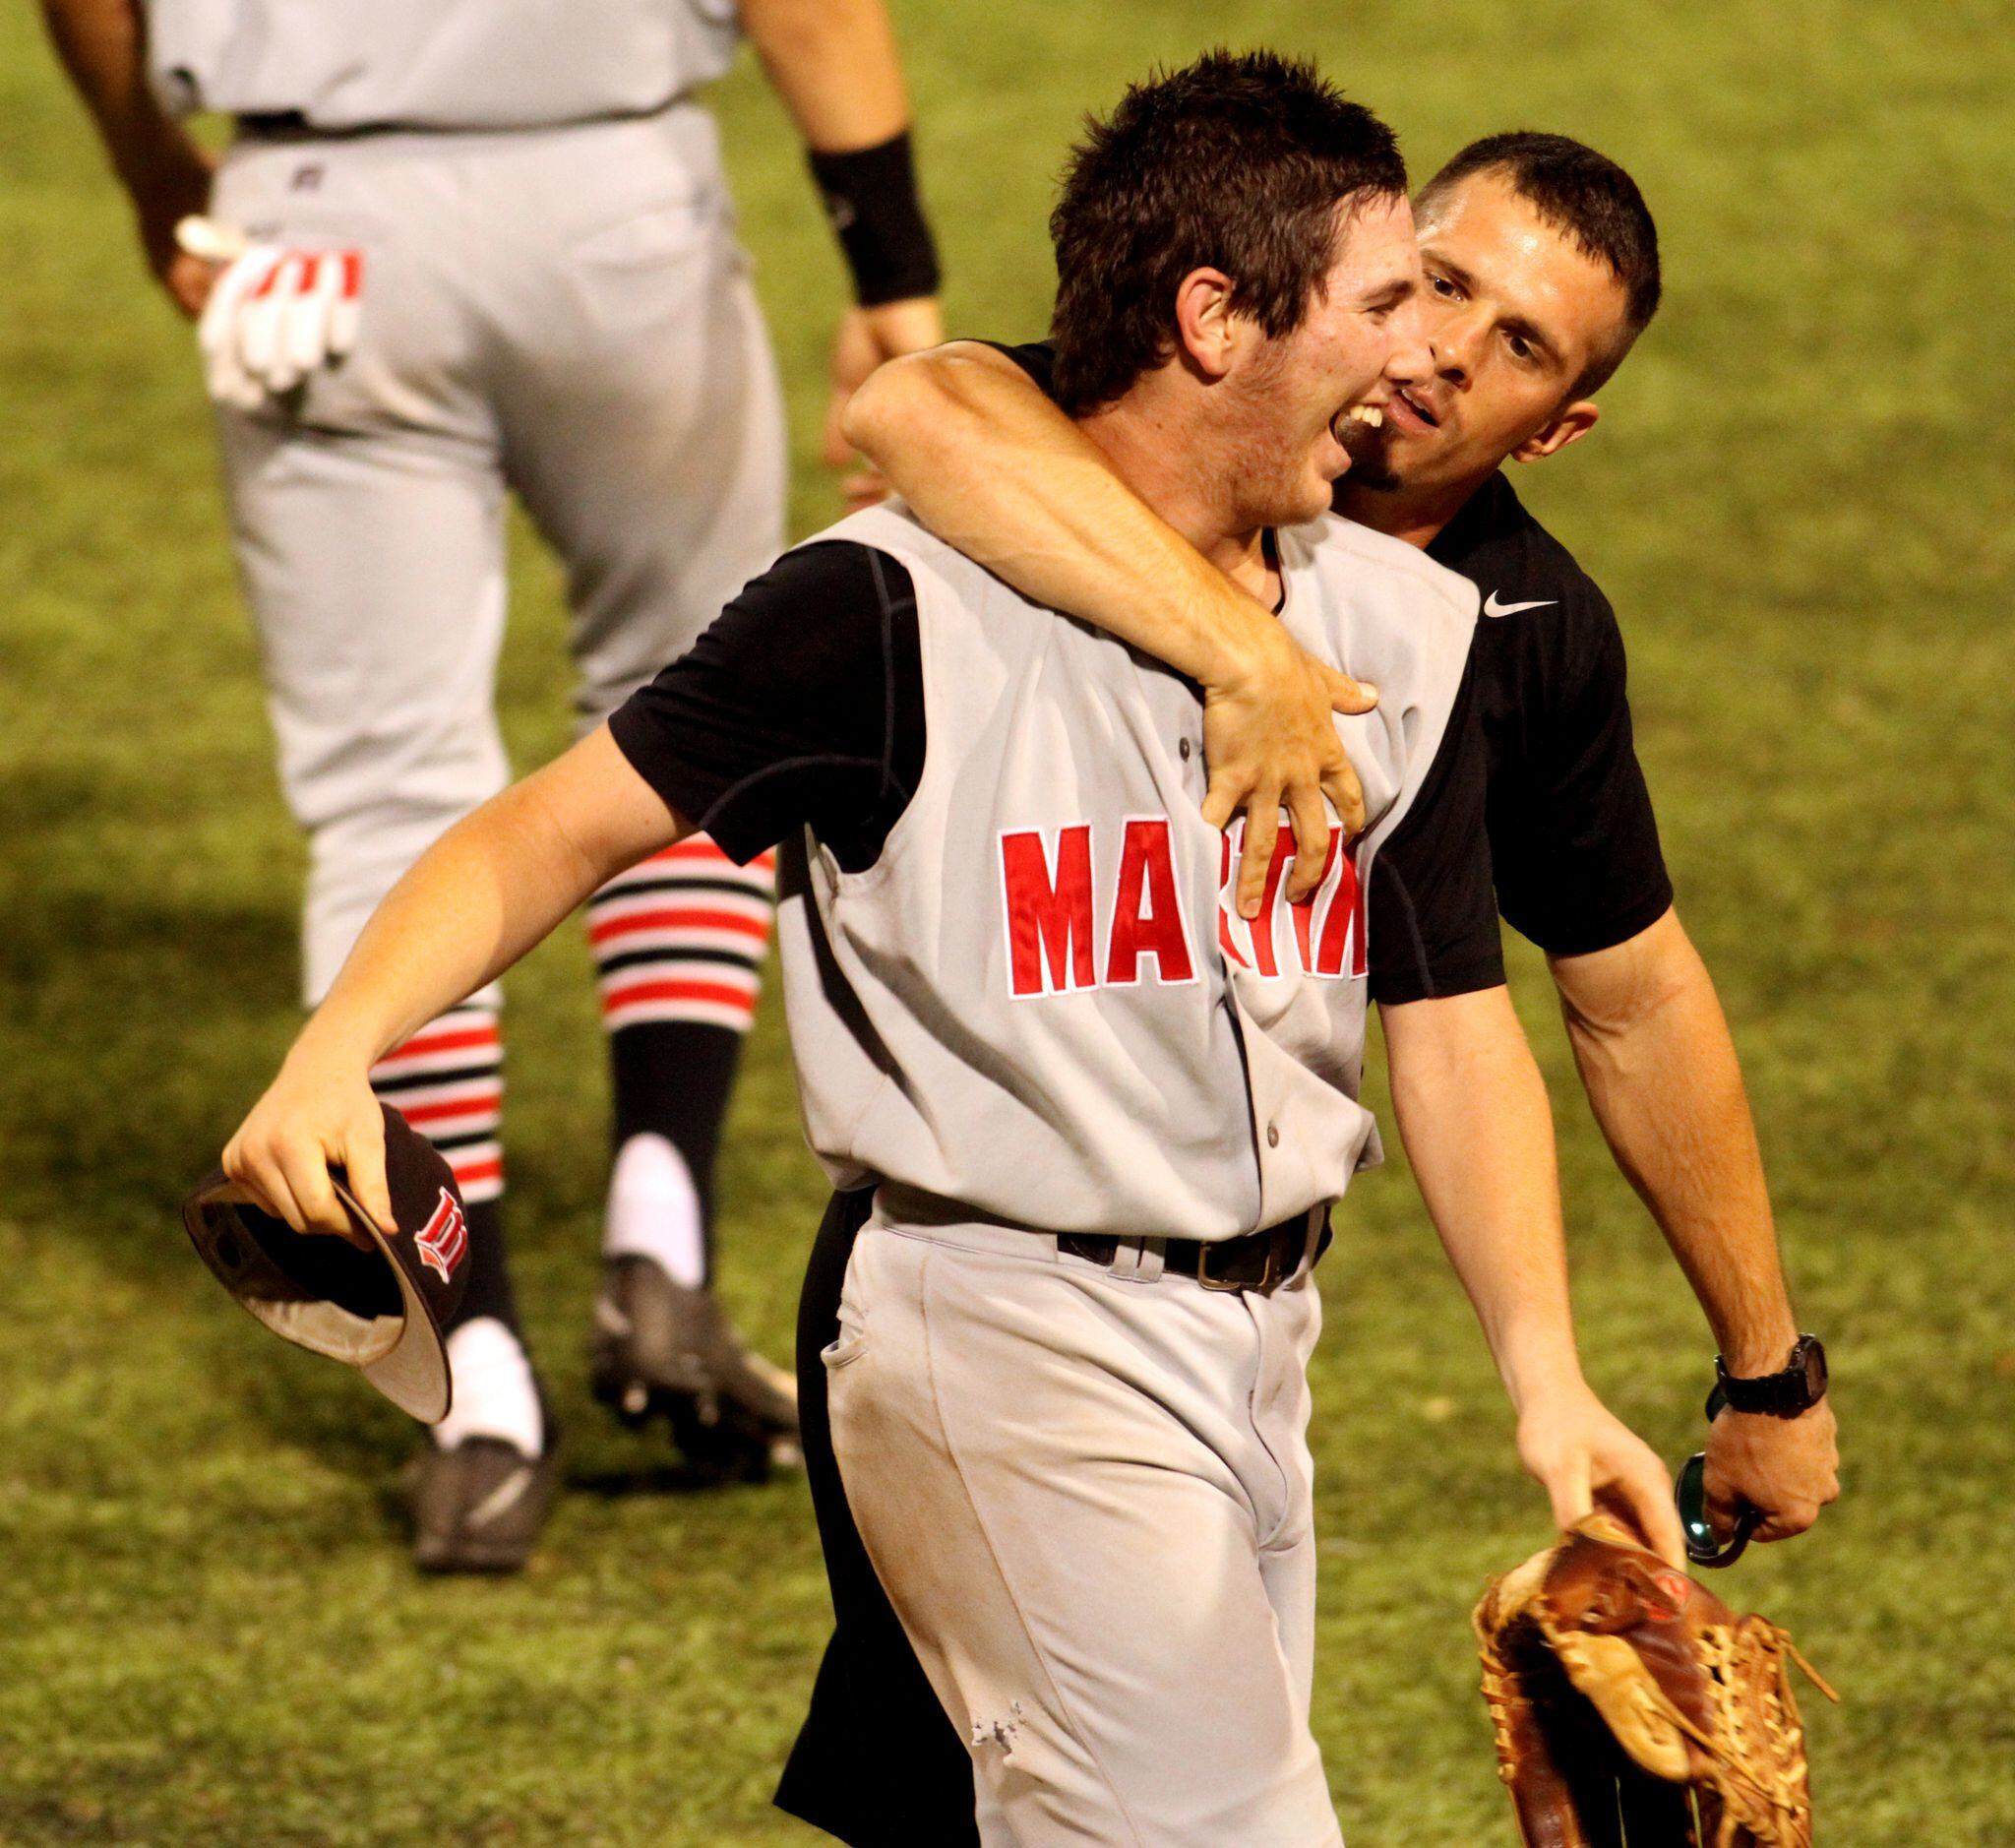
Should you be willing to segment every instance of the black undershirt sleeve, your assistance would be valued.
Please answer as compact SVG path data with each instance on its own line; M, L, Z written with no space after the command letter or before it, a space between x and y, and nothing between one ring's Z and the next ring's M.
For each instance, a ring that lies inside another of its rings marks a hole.
M1561 620L1551 626L1556 647L1543 653L1523 648L1510 624L1495 624L1479 637L1479 649L1534 654L1534 659L1506 660L1517 708L1507 721L1511 748L1500 751L1494 769L1487 815L1498 900L1505 921L1553 955L1574 955L1606 949L1640 933L1667 910L1674 899L1649 792L1634 747L1622 636L1608 602L1593 585L1581 585L1562 597Z
M627 760L676 814L710 834L731 858L744 863L807 825L849 872L872 866L920 779L925 752L921 657L913 584L906 569L888 554L852 541L822 541L787 553L738 594L689 651L632 697L610 719L611 733Z
M1489 768L1477 689L1477 659L1472 651L1436 756L1411 809L1373 859L1367 897L1369 997L1381 1005L1395 1005L1496 987L1505 980L1485 817Z
M1045 395L1054 398L1055 353L1053 343L1047 340L1017 344L1012 344L983 339L980 343L991 347L1012 361L1023 370Z

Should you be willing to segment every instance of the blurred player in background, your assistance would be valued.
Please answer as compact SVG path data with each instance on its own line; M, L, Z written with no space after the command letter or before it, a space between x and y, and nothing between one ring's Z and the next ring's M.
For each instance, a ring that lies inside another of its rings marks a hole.
M846 398L879 361L940 339L935 250L915 188L901 69L883 0L43 0L51 32L132 200L150 267L201 333L240 570L259 632L285 794L312 846L303 934L305 1001L318 1001L376 903L430 841L509 780L493 697L506 607L504 501L514 492L566 565L581 731L676 655L783 543L786 445L774 364L734 224L713 124L694 93L729 68L745 30L803 137L856 285L833 347L828 460ZM771 921L769 864L732 865L702 833L610 882L587 907L614 1075L614 1158L593 1355L595 1391L633 1421L664 1412L689 1458L711 1470L759 1469L797 1425L789 1382L741 1347L710 1293L715 1147ZM373 1084L443 1149L468 1201L477 1270L450 1341L456 1402L415 1471L416 1558L432 1571L508 1571L525 1563L557 1482L555 1432L519 1327L504 1258L499 994L486 988L386 1056ZM197 110L235 116L237 137L215 163L180 121Z

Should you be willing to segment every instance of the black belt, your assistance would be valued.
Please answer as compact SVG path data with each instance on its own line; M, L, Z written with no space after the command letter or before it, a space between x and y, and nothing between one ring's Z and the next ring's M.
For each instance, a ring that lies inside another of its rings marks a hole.
M1203 1242L1186 1239L1164 1240L1164 1274L1191 1277L1207 1289L1223 1291L1253 1290L1263 1292L1297 1271L1308 1250L1310 1215L1306 1211L1274 1226L1227 1241ZM1058 1250L1109 1268L1117 1257L1122 1240L1112 1235L1059 1234ZM1318 1259L1327 1248L1331 1237L1325 1207L1313 1259Z
M686 92L646 108L615 110L549 123L447 126L387 120L333 127L316 126L305 112L297 109L239 113L236 118L237 130L244 135L260 139L347 141L401 134L415 134L484 136L647 120L666 113L689 98Z

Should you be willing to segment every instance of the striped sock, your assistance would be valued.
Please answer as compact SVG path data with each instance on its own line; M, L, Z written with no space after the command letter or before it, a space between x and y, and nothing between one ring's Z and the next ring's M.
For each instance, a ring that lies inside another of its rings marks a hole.
M710 1277L713 1169L717 1142L744 1034L752 1020L772 913L773 857L766 853L742 869L702 834L680 843L613 880L590 901L587 920L611 1049L617 1186L612 1188L605 1248L653 1258L675 1278L690 1284ZM685 1184L677 1188L640 1183L676 1170Z
M737 866L705 834L684 840L611 880L588 901L587 920L591 948L596 958L604 1025L611 1033L647 1021L685 1021L745 1031L752 1020L773 907L773 855L765 851L746 867Z
M539 1454L545 1439L543 1410L519 1321L508 1268L503 1210L504 1176L500 1138L503 1089L501 1030L496 1008L469 1002L423 1027L371 1068L373 1090L424 1134L448 1162L465 1202L470 1242L463 1294L447 1327L455 1397L450 1417L430 1434L435 1445L452 1448L473 1436L499 1437L528 1454Z
M503 1090L501 1034L497 1013L491 1008L466 1003L424 1027L374 1065L369 1076L374 1091L429 1139L448 1161L466 1204L499 1199L503 1191L503 1163L499 1136Z

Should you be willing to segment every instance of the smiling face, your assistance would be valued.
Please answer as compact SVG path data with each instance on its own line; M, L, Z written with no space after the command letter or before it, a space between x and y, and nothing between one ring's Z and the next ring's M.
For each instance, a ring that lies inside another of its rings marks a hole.
M1397 391L1379 432L1354 441L1355 466L1343 490L1353 496L1391 491L1467 494L1509 457L1535 461L1587 432L1599 413L1576 388L1626 337L1627 291L1613 270L1541 216L1500 170L1483 169L1424 200L1418 232L1424 279L1423 325L1433 353L1432 375Z
M1429 352L1423 337L1421 275L1411 207L1402 195L1374 195L1345 202L1334 261L1295 329L1274 339L1248 322L1221 384L1230 391L1238 424L1238 490L1243 518L1253 526L1296 524L1315 517L1329 505L1334 479L1352 465L1365 425L1352 417L1353 410L1384 408L1400 389L1430 389Z

